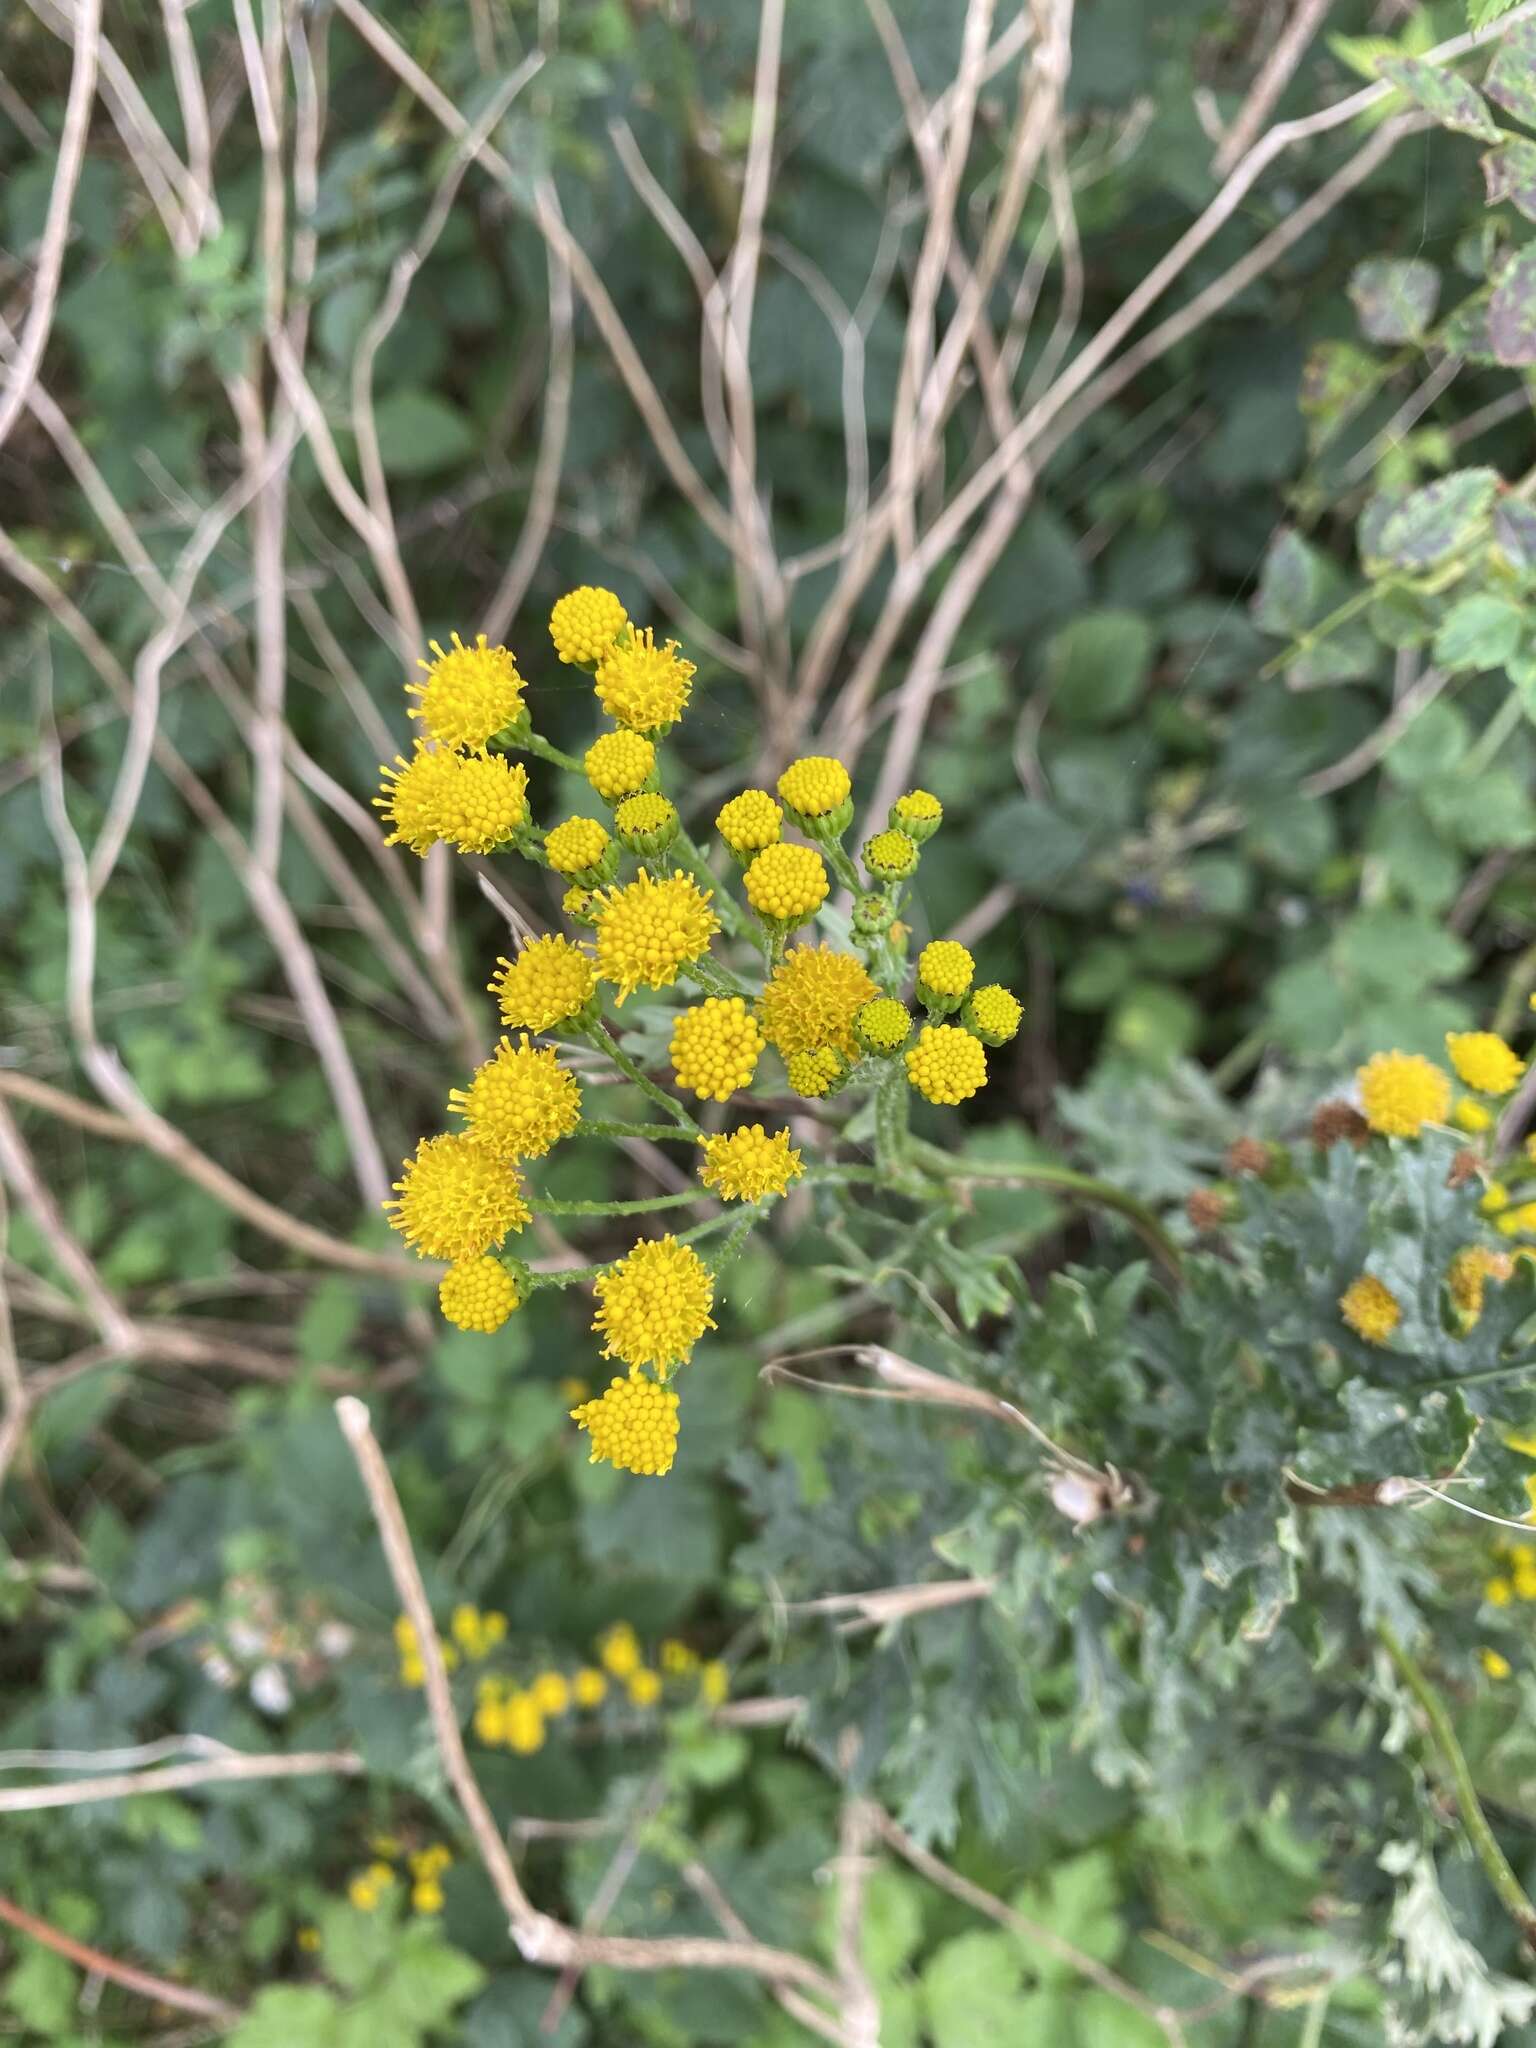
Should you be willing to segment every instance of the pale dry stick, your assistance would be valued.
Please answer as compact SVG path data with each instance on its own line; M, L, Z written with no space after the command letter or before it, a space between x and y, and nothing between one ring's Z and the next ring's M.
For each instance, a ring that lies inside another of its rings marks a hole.
M123 1962L67 1934L0 1894L0 1921L39 1942L97 1978L106 1978L160 2005L184 2010L231 2027L244 2016L239 2008L213 1996Z
M933 323L952 238L961 179L970 153L974 117L989 42L996 0L967 0L948 136L936 184L930 193L926 224L912 281L892 420L888 491L893 504L893 528L898 561L904 560L916 547L916 497L921 478L919 408L923 383L933 359Z
M187 171L191 189L188 205L188 228L194 247L220 231L222 222L213 187L212 146L207 102L195 45L185 17L196 0L161 0L161 12L187 149Z
M136 1114L124 1114L96 1107L29 1075L0 1070L0 1099L22 1101L72 1125L119 1143L142 1146L260 1232L301 1255L325 1265L418 1286L436 1280L444 1269L429 1262L418 1262L352 1245L290 1215L256 1194L192 1144L186 1136L141 1103L135 1091L129 1092Z
M568 440L574 377L574 304L571 271L560 249L546 241L549 317L549 368L544 390L539 442L524 517L512 555L485 612L484 630L493 641L501 639L523 604L554 525Z
M377 525L396 534L395 551L399 553L398 536L377 429L373 394L376 357L403 315L414 281L431 254L447 224L460 187L476 155L520 92L544 65L543 55L535 51L504 79L454 149L414 241L394 260L379 308L364 329L353 357L350 375L350 413L365 497ZM506 622L488 632L492 639L499 639ZM568 410L569 390L567 386L564 406Z
M714 1877L697 1858L683 1864L680 1875L713 1915L724 1932L739 1940L752 1940L750 1928L732 1905ZM809 2030L838 2048L853 2048L853 2043L843 2027L802 1994L785 1985L774 1985L771 1990L779 2006Z
M4 71L0 69L0 109L38 153L52 151L53 138L28 102L8 78Z
M533 217L541 232L555 240L671 479L709 531L729 549L733 540L733 520L704 483L673 425L666 406L597 271L568 230L551 191L546 186L534 194ZM409 54L363 0L336 0L337 10L450 134L462 139L470 124L450 99ZM489 143L482 143L474 154L518 207L527 210L528 190L506 158Z
M264 1755L241 1753L156 1768L84 1778L60 1784L0 1789L0 1813L52 1810L133 1797L188 1790L204 1786L318 1776L360 1776L365 1770L363 1759L354 1752L343 1750Z
M0 1752L0 1772L15 1770L126 1770L161 1762L171 1757L220 1757L240 1754L231 1746L211 1737L189 1734L169 1736L147 1743L116 1748L92 1750L27 1749Z
M337 1418L354 1456L371 1507L397 1595L416 1632L426 1672L426 1699L435 1739L448 1776L497 1897L507 1914L512 1938L526 1961L557 1967L602 1964L633 1971L691 1968L741 1969L771 1982L782 1982L812 1990L835 2006L838 1988L826 1972L800 1956L755 1942L684 1936L648 1939L577 1932L535 1909L528 1900L465 1752L429 1605L396 1491L363 1403L352 1396L336 1402Z
M195 246L187 210L192 195L187 171L151 109L130 68L104 31L99 46L99 88L108 112L178 255L189 255ZM76 32L72 7L56 6L52 0L27 0L35 16L58 39L73 44Z
M953 403L961 365L1015 235L1029 191L1053 137L1059 138L1061 101L1070 67L1073 0L1035 0L1044 24L1033 63L1020 79L1019 108L1004 165L1001 191L989 219L981 248L921 393L916 430L919 466L928 461Z
M74 200L84 160L97 81L101 27L101 0L79 0L79 12L63 126L34 274L30 305L0 400L0 447L4 446L21 413L41 363L54 318Z
M1246 96L1214 154L1210 168L1216 177L1225 179L1257 139L1327 15L1332 0L1296 0L1288 20L1258 70Z
M0 1099L0 1169L47 1246L53 1260L77 1292L103 1342L115 1352L129 1356L137 1347L138 1335L133 1322L107 1288L90 1257L69 1228L37 1167L7 1104Z
M1450 672L1429 667L1398 700L1381 723L1341 759L1305 778L1300 785L1300 794L1309 797L1327 796L1355 781L1375 767L1398 738L1431 705L1451 680Z
M1024 404L1032 403L1039 392L1049 386L1070 348L1080 322L1085 293L1086 275L1078 226L1073 181L1059 124L1048 143L1046 156L1053 234L1060 261L1061 281L1057 313L1049 335L1025 387ZM1029 320L1017 324L1014 368L1023 354ZM1004 343L1004 359L1008 361L1008 341Z
M1048 1953L1090 1983L1119 2000L1156 2026L1173 2048L1184 2048L1185 2038L1180 2013L1147 1997L1113 1970L1059 1935L1054 1929L1031 1919L952 1869L915 1841L892 1817L875 1808L875 1829L891 1848L934 1885Z
M1395 447L1459 374L1464 365L1464 358L1449 353L1437 363L1385 424L1347 464L1339 481L1346 488L1370 473L1384 452Z
M766 247L783 268L798 281L817 304L838 342L841 364L840 396L844 435L845 485L844 530L858 524L868 503L870 476L867 411L864 402L865 362L865 335L854 313L850 311L821 269L789 244L776 237L768 237Z
M973 947L1017 906L1021 891L1013 884L1000 882L993 885L952 930L951 936L959 943Z
M727 479L734 522L742 544L735 553L738 602L747 647L756 660L766 697L781 717L789 654L787 631L788 602L757 480L755 396L750 377L751 336L776 133L785 0L761 0L748 141L736 235L719 286L732 346L718 351L730 429Z
M829 1594L785 1604L783 1610L788 1616L850 1614L866 1624L882 1626L919 1615L988 1599L996 1589L995 1579L975 1577L969 1579L940 1581L872 1590L864 1593Z
M988 52L981 71L981 83L984 87L1027 47L1035 32L1035 25L1027 9L1021 9L1000 33ZM932 122L936 139L942 143L953 118L956 101L956 88L953 82L937 95L933 103Z
M880 2048L881 2017L879 2002L862 1956L867 1881L875 1865L869 1851L878 1827L878 1810L869 1799L845 1788L840 1804L837 1854L832 1870L836 1886L834 1925L834 1961L842 1992L841 2008L848 2048ZM839 1745L839 1765L845 1781L857 1763L859 1737L854 1729L845 1730Z

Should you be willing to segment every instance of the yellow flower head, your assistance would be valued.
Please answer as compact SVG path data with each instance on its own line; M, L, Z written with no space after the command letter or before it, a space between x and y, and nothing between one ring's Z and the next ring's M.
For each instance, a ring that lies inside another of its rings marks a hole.
M1528 1201L1512 1207L1506 1207L1497 1216L1496 1227L1502 1234L1510 1236L1536 1233L1536 1201Z
M584 1709L592 1709L601 1704L607 1693L607 1679L602 1671L590 1666L584 1666L577 1669L572 1682L572 1690L576 1705Z
M1437 1066L1420 1055L1394 1051L1376 1054L1357 1072L1362 1108L1371 1129L1386 1136L1415 1137L1424 1124L1444 1122L1449 1112L1451 1092L1449 1077Z
M748 900L760 916L786 926L798 924L815 914L829 891L829 880L823 857L813 848L780 842L758 853L744 872L743 884Z
M780 840L783 814L781 808L765 791L750 789L727 801L716 817L716 828L724 842L734 853L744 856L774 845Z
M911 1018L904 1004L894 997L878 996L857 1011L854 1021L855 1036L863 1048L878 1055L890 1055L900 1048L910 1034Z
M891 810L891 824L896 829L911 832L914 827L930 833L942 823L943 806L935 796L921 789L913 789L897 799Z
M1494 1121L1493 1113L1488 1107L1469 1096L1463 1096L1457 1100L1452 1112L1452 1122L1460 1129L1472 1135L1479 1135L1492 1128Z
M796 1053L831 1048L851 1059L857 1055L852 1021L862 1007L880 993L860 959L822 944L818 947L802 946L790 949L765 984L759 1014L764 1036L786 1058Z
M602 735L585 753L584 766L588 781L596 792L609 802L617 802L640 791L655 770L656 753L653 742L637 733L622 728Z
M1480 1093L1498 1096L1509 1092L1524 1072L1526 1063L1519 1058L1501 1036L1491 1032L1446 1033L1447 1052L1457 1075L1466 1086Z
M665 1375L686 1359L703 1333L716 1327L709 1314L713 1298L713 1277L696 1252L671 1235L639 1241L630 1253L598 1276L594 1289L600 1305L592 1326L605 1337L603 1356L616 1357L632 1368L651 1367Z
M1369 1274L1362 1274L1349 1284L1339 1301L1341 1315L1350 1328L1367 1341L1376 1344L1385 1344L1400 1320L1401 1311L1397 1300L1381 1282Z
M419 1914L429 1916L441 1912L444 1904L444 1894L440 1883L434 1878L421 1878L414 1883L411 1893L412 1909Z
M824 817L836 811L849 799L851 788L849 775L842 763L831 757L810 756L795 760L780 776L777 784L778 794L786 806L803 817L813 819Z
M596 691L606 713L619 725L646 734L666 729L681 716L689 698L696 667L680 655L677 642L668 639L659 650L655 645L652 629L646 628L609 647L594 675Z
M510 1696L504 1709L506 1746L518 1755L532 1755L542 1748L545 1738L544 1717L534 1696L529 1691L517 1691Z
M1447 1284L1456 1308L1475 1319L1483 1308L1485 1283L1489 1280L1501 1283L1509 1278L1513 1269L1512 1261L1507 1254L1497 1253L1480 1246L1468 1246L1457 1252L1449 1264Z
M579 1014L596 991L597 976L588 954L561 935L546 935L523 945L514 961L500 958L489 990L497 999L502 1019L510 1027L541 1033Z
M545 853L552 871L567 876L580 875L601 868L609 841L609 833L599 821L574 815L550 830L545 836Z
M394 828L385 844L403 844L422 857L438 842L449 843L465 854L487 854L512 838L527 819L527 769L499 755L460 754L419 744L409 764L399 756L394 766L381 769L386 779L382 794L373 800Z
M1008 1043L1017 1034L1023 1013L1022 1005L1009 990L998 984L992 984L971 992L962 1013L964 1023L987 1044L995 1047Z
M500 1329L521 1304L516 1282L501 1261L486 1255L452 1264L439 1285L439 1306L446 1321L463 1331L490 1334Z
M385 1203L390 1223L420 1255L454 1263L478 1257L503 1241L508 1232L520 1231L531 1217L517 1172L468 1135L445 1134L420 1141L415 1155L404 1163L402 1180L394 1184L398 1200Z
M790 1147L787 1127L770 1137L760 1123L707 1139L704 1144L705 1161L700 1176L703 1183L723 1199L756 1200L767 1194L783 1195L803 1171L800 1152Z
M656 1704L662 1695L663 1681L658 1673L647 1667L642 1667L630 1675L625 1686L631 1703L638 1708L647 1708Z
M1499 1180L1489 1182L1478 1203L1480 1212L1486 1215L1495 1216L1507 1210L1510 1204L1510 1197L1507 1185Z
M872 878L881 882L904 879L912 874L918 865L919 851L916 842L906 833L892 828L877 834L865 843L862 856L866 868Z
M524 1033L515 1047L504 1037L491 1057L476 1070L468 1090L451 1090L449 1104L465 1118L471 1136L497 1157L508 1161L543 1157L555 1143L572 1132L580 1119L581 1091L574 1077L560 1067L553 1048L534 1048Z
M484 632L478 635L474 646L467 648L456 632L447 653L437 641L429 643L435 660L418 662L427 680L407 684L407 691L421 699L409 714L422 720L426 734L445 747L479 749L516 718L523 707L523 682L511 653L503 646L491 647Z
M922 986L940 996L956 998L963 997L970 987L974 972L974 958L964 946L954 940L933 941L922 949L917 964L918 979Z
M641 855L653 856L664 851L677 835L680 823L678 813L669 799L658 793L640 793L624 799L615 811L615 829L623 844Z
M906 1070L912 1086L929 1101L938 1104L956 1104L971 1097L985 1085L987 1078L986 1052L978 1039L956 1025L927 1025L920 1032L917 1044L905 1053Z
M633 1369L627 1378L615 1377L604 1394L572 1410L572 1417L590 1438L589 1463L608 1462L618 1469L646 1476L660 1476L672 1469L678 1434L678 1395Z
M632 1626L625 1620L613 1624L599 1639L598 1646L602 1662L608 1673L617 1678L624 1679L640 1666L642 1660L639 1643Z
M659 1649L659 1662L663 1671L672 1675L686 1675L695 1669L700 1661L697 1654L689 1645L676 1638L663 1639Z
M830 1046L793 1053L786 1060L786 1073L790 1088L797 1094L810 1099L819 1099L828 1095L843 1077L847 1069L843 1057Z
M558 659L567 665L590 667L599 661L628 622L627 611L616 595L605 588L585 585L572 590L554 604L548 625Z
M656 989L673 984L681 967L703 956L720 924L709 907L710 895L679 870L660 882L644 871L631 884L611 889L596 900L596 964L599 977L616 985L620 1005L640 986Z
M674 1021L669 1053L677 1085L702 1100L726 1101L736 1091L750 1087L764 1043L756 1020L741 997L711 998L680 1013Z
M581 885L571 885L562 895L562 911L576 921L589 924L594 922L593 909L595 891L589 887Z
M1512 1668L1508 1660L1494 1649L1485 1647L1479 1651L1479 1657L1482 1668L1487 1676L1496 1681L1509 1678Z
M700 1673L700 1696L704 1703L711 1706L720 1706L729 1697L730 1681L729 1667L722 1661L713 1660L704 1664Z
M571 1690L569 1682L560 1672L551 1669L542 1671L535 1676L531 1689L534 1698L542 1713L548 1718L565 1713L571 1704Z

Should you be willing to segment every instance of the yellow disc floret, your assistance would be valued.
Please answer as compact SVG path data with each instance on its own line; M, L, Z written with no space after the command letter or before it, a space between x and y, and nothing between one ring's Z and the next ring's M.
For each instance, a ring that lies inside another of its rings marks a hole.
M1374 1055L1357 1073L1363 1112L1372 1130L1388 1136L1415 1137L1424 1124L1444 1122L1450 1109L1451 1083L1444 1071L1423 1056L1393 1051Z
M778 842L781 836L783 811L767 792L750 788L727 802L716 817L716 829L728 847L739 856L757 852Z
M409 714L422 720L426 734L446 747L479 749L514 720L523 708L523 682L511 653L503 646L491 647L484 632L478 635L474 646L466 646L456 632L448 652L436 641L429 643L435 660L418 662L426 681L409 683L406 690L420 699Z
M601 867L609 841L609 833L599 821L575 815L551 829L545 837L545 852L551 868L561 875L579 875Z
M627 612L616 594L604 588L586 585L573 589L554 604L548 625L558 659L570 665L588 667L597 664L629 622Z
M909 1082L927 1100L936 1104L956 1104L976 1094L987 1081L986 1052L977 1037L954 1025L928 1025L921 1030L917 1044L904 1055Z
M605 1337L603 1356L616 1357L631 1368L651 1367L666 1375L687 1358L704 1331L715 1327L709 1313L713 1298L713 1277L696 1252L670 1235L638 1242L629 1254L597 1277L595 1291L600 1305L592 1326Z
M818 947L802 946L790 949L766 983L759 1008L763 1035L786 1059L794 1053L831 1048L851 1059L857 1055L852 1021L861 1008L881 992L859 959L824 945Z
M449 1104L465 1118L471 1136L498 1158L510 1161L543 1157L556 1142L574 1130L580 1118L581 1091L573 1075L560 1066L553 1048L534 1048L524 1033L515 1047L504 1037L492 1057L477 1069L467 1090L451 1090Z
M656 755L653 743L639 733L620 729L602 735L585 753L584 766L587 778L596 793L609 802L617 802L640 791L654 771Z
M646 628L609 647L596 671L595 688L604 710L619 725L644 734L667 728L681 716L689 698L696 667L680 655L677 642L669 640L657 649L651 628Z
M779 777L777 787L779 795L785 804L803 817L820 818L834 812L849 799L851 788L849 775L842 763L831 757L809 756L793 761Z
M640 793L627 798L618 805L615 814L615 829L624 843L643 852L661 852L675 837L679 828L679 815L669 799L657 793Z
M943 806L935 796L921 789L913 789L897 799L892 809L892 820L898 829L910 825L936 828L943 820Z
M744 872L743 885L748 900L760 916L787 926L800 923L814 914L824 900L830 887L826 866L820 854L813 848L780 842L758 853Z
M579 1014L591 999L598 980L589 955L561 935L546 935L522 946L515 960L498 959L498 971L488 988L497 999L503 1021L510 1026L538 1033Z
M674 1023L669 1052L677 1085L702 1100L726 1101L734 1092L750 1087L765 1042L756 1020L741 997L711 998L680 1013Z
M786 1072L789 1085L794 1092L809 1099L819 1099L827 1096L844 1076L848 1066L841 1054L829 1047L798 1051L786 1059Z
M500 1260L486 1256L461 1261L451 1266L439 1285L439 1305L445 1320L463 1331L490 1334L500 1329L521 1304L516 1283Z
M627 1378L614 1377L605 1393L571 1410L572 1417L590 1438L589 1463L607 1462L619 1469L643 1475L661 1475L672 1469L679 1430L677 1394L632 1369Z
M1372 1275L1362 1274L1350 1283L1339 1300L1339 1308L1344 1321L1367 1342L1385 1344L1400 1320L1401 1311L1397 1300L1385 1286Z
M409 764L398 756L394 767L382 768L386 781L382 794L374 800L394 829L385 844L403 844L422 857L438 842L446 842L466 854L486 854L508 841L527 820L527 769L499 755L460 754L419 744Z
M1468 1246L1457 1252L1450 1262L1447 1274L1447 1284L1456 1308L1474 1319L1480 1315L1483 1305L1486 1281L1502 1282L1510 1278L1514 1263L1509 1255L1495 1252L1481 1246Z
M394 1184L399 1199L384 1204L391 1224L420 1255L455 1262L474 1258L500 1244L508 1232L521 1230L530 1217L517 1172L467 1135L445 1134L420 1141L415 1155L404 1163L402 1180Z
M979 1034L986 1043L996 1046L1006 1043L1016 1035L1023 1015L1022 1005L1008 989L998 984L991 984L971 992L963 1014L965 1023Z
M756 1200L768 1194L782 1195L803 1171L800 1151L791 1148L788 1128L769 1136L761 1123L707 1139L704 1144L705 1162L699 1175L703 1183L724 1200Z
M974 960L969 951L956 941L939 940L925 946L919 956L917 967L918 979L923 986L941 996L961 998L970 987L974 972Z
M894 997L879 996L864 1005L855 1015L854 1030L859 1043L868 1050L877 1054L892 1054L904 1043L910 1032L911 1018L904 1004Z
M877 834L865 843L862 855L866 869L876 881L903 880L914 872L918 864L919 852L916 842L904 832L892 828Z
M1525 1070L1525 1064L1500 1035L1490 1032L1446 1033L1447 1052L1457 1075L1466 1086L1484 1094L1503 1095L1511 1090Z
M600 978L616 984L621 1005L637 987L662 988L673 984L681 967L703 956L720 924L709 906L710 897L688 876L677 870L670 878L659 881L643 871L634 882L593 897L592 908L596 915L595 961Z

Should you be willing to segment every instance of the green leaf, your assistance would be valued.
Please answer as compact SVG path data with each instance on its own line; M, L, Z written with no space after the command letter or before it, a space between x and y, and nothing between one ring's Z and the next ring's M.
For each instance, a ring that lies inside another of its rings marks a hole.
M1118 1891L1113 1860L1106 1851L1096 1850L1058 1864L1047 1877L1017 1892L1011 1902L1018 1913L1100 1962L1108 1962L1117 1954L1125 1933L1118 1909ZM1076 1982L1076 1969L1037 1938L1015 1931L1012 1937L1034 1975L1046 1986Z
M1123 717L1141 696L1151 669L1153 634L1146 620L1132 612L1106 610L1081 614L1053 636L1045 654L1054 710L1071 724L1101 726Z
M485 1981L485 1971L471 1958L448 1944L434 1925L414 1920L399 1938L394 1967L383 1989L396 2013L408 2025L425 2034L441 2025L456 2006L480 1990Z
M79 1981L75 1968L56 1952L36 1942L29 1942L8 1968L0 1988L0 2001L27 2027L50 2040L65 2029L78 2001Z
M1507 200L1527 219L1536 220L1536 144L1524 137L1506 137L1501 147L1485 152L1481 160L1484 175L1487 201L1491 205Z
M1317 615L1324 587L1323 557L1287 526L1277 533L1265 555L1259 585L1252 604L1253 621L1263 630L1280 637L1292 638L1302 633Z
M1091 1989L1073 1999L1071 2006L1072 2038L1078 2048L1165 2048L1167 2036L1155 2021L1106 1990Z
M1441 666L1459 672L1502 668L1509 661L1519 643L1524 623L1523 608L1509 599L1480 592L1455 603L1437 631L1433 647L1434 660Z
M1438 266L1423 260L1374 257L1357 264L1351 275L1347 291L1358 315L1363 333L1371 340L1384 344L1422 340L1432 322L1442 286Z
M1382 60L1379 74L1403 90L1444 128L1490 142L1499 140L1501 133L1480 94L1464 79L1448 68L1432 65L1412 57L1401 56Z
M929 2029L936 2048L976 2048L977 2042L1016 2040L1025 1977L1016 1941L1008 1935L974 1930L957 1936L939 1946L922 1972L921 1984Z
M1536 21L1526 19L1512 26L1500 40L1494 60L1485 78L1483 88L1489 98L1528 126L1536 127ZM1507 9L1495 0L1481 0L1484 6L1492 5L1493 11L1484 18L1494 19Z
M391 393L376 407L376 426L382 462L387 473L394 476L422 476L468 460L478 447L478 438L464 415L437 394L423 390L405 390Z
M1492 505L1501 480L1492 468L1474 468L1455 472L1417 490L1386 518L1380 532L1376 548L1384 560L1408 570L1428 569L1471 539Z
M335 2048L339 2008L330 1994L318 1986L270 1986L259 1993L245 2018L228 2038L228 2048Z
M879 1986L891 1981L915 1953L922 1936L922 1891L915 1881L887 1865L874 1870L866 1887L861 1939L863 1959L872 1980Z
M1488 328L1491 345L1498 362L1514 368L1536 362L1536 243L1521 249L1508 263L1499 278L1489 303Z

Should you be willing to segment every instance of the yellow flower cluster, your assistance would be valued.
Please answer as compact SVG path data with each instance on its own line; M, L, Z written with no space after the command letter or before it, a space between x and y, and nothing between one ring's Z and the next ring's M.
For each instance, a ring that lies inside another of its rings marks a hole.
M506 1673L487 1673L476 1682L472 1727L478 1742L527 1757L543 1749L552 1725L575 1711L591 1714L611 1700L618 1687L630 1706L646 1709L659 1703L670 1681L688 1684L702 1703L716 1707L730 1695L729 1671L722 1661L703 1661L690 1646L675 1638L664 1639L659 1648L656 1667L648 1664L638 1636L629 1622L620 1620L606 1629L595 1644L596 1660L568 1672L546 1665L523 1682Z
M1450 1109L1451 1083L1444 1071L1422 1056L1394 1051L1375 1054L1359 1071L1358 1080L1362 1110L1371 1129L1386 1136L1407 1138L1416 1137L1426 1123L1444 1123Z
M1386 1344L1401 1319L1400 1305L1385 1285L1370 1274L1362 1274L1350 1283L1339 1300L1340 1313L1347 1325L1366 1341L1375 1344Z
M788 1127L753 1121L709 1134L637 1064L634 1047L655 1037L620 1042L604 1022L637 993L693 984L699 996L672 1012L669 1076L679 1095L721 1103L757 1085L760 1062L771 1046L792 1091L811 1101L850 1087L914 1092L939 1105L965 1102L987 1081L986 1047L1007 1043L1023 1013L1000 985L976 989L973 956L955 939L934 939L909 969L902 891L944 812L928 791L906 791L862 851L868 888L841 843L853 820L852 779L843 761L813 754L788 763L770 791L746 788L720 806L715 825L740 874L740 902L718 896L713 876L663 786L657 744L689 706L697 671L675 642L633 622L616 593L585 584L556 602L548 626L558 659L587 673L608 727L572 758L536 731L515 656L486 638L435 643L409 693L423 732L412 757L383 772L389 840L422 855L442 842L479 856L510 847L565 884L562 907L577 929L523 939L489 981L505 1033L446 1104L459 1127L420 1139L386 1207L390 1222L420 1256L443 1262L438 1299L444 1318L460 1330L494 1334L538 1287L575 1277L532 1273L502 1249L532 1218L523 1172L574 1135L675 1135L607 1119L585 1107L578 1067L540 1034L581 1045L672 1114L678 1139L698 1146L701 1185L723 1205L743 1205L721 1257L741 1245L760 1205L783 1196L807 1171ZM679 1438L679 1398L669 1383L713 1323L716 1271L690 1241L727 1222L717 1215L682 1236L645 1237L592 1272L593 1329L620 1370L606 1387L569 1396L592 1460L646 1475L670 1470ZM604 814L568 816L541 830L530 807L528 770L517 753L583 773ZM510 1746L532 1752L554 1707L536 1685L498 1701ZM788 945L793 930L823 915L835 879L854 899L849 939ZM901 1148L905 1106L882 1113L881 1144ZM740 956L757 947L762 976L744 982ZM926 1017L915 1044L909 999ZM623 1205L581 1204L604 1214Z
M444 1901L441 1879L454 1860L446 1844L430 1844L407 1852L393 1836L375 1836L369 1844L377 1859L355 1874L348 1884L348 1897L353 1906L364 1912L375 1912L399 1881L395 1864L402 1859L410 1880L410 1905L417 1914L428 1917L442 1912Z

